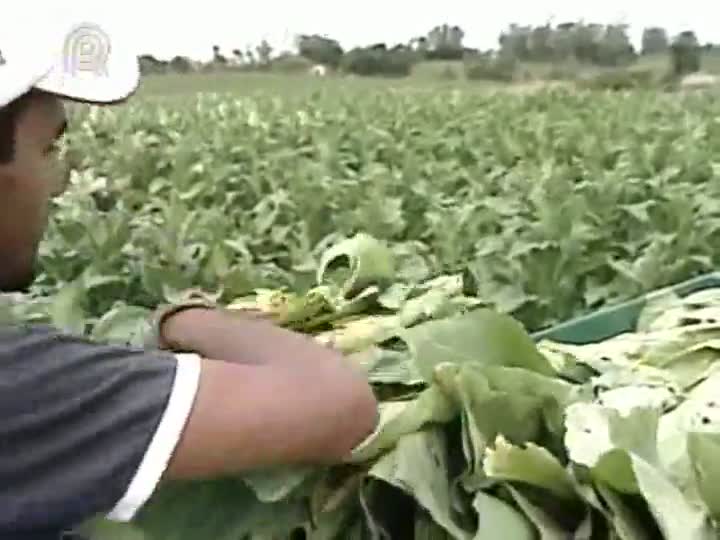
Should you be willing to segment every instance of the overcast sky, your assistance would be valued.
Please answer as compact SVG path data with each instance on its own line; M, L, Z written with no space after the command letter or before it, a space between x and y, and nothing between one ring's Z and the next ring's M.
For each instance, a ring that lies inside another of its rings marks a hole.
M216 43L229 53L232 48L244 48L268 39L275 48L291 48L293 36L299 33L322 33L337 39L346 47L377 42L398 43L426 33L435 25L445 22L462 27L466 33L466 46L487 48L496 46L498 33L513 21L522 24L540 24L551 18L557 22L582 19L601 23L624 22L630 25L634 41L638 38L644 26L659 25L674 33L687 29L694 29L702 42L720 42L720 2L716 0L691 0L663 3L658 0L502 0L487 2L476 0L443 0L439 2L410 0L364 0L352 2L336 0L262 0L255 2L224 0L128 0L116 3L98 3L91 0L74 0L77 6L86 6L101 19L111 19L131 35L137 49L164 58L180 54L200 59L211 57L211 46Z

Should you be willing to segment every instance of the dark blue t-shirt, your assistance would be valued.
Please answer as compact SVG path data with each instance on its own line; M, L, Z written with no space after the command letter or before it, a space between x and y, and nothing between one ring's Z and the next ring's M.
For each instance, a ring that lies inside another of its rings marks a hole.
M179 357L165 352L99 344L45 327L26 326L22 327L0 327L0 540L57 540L87 519L100 515L123 521L131 518L153 492L170 458L191 408L199 375L199 360L192 355Z

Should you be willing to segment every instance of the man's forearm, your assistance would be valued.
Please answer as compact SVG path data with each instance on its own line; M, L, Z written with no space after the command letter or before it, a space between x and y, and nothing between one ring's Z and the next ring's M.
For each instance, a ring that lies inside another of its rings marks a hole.
M341 361L341 355L327 349L308 337L279 327L268 321L249 315L230 313L220 310L198 308L183 311L172 316L164 323L161 331L163 340L168 348L195 352L207 357L243 364L280 364L301 365L307 362Z
M169 470L169 478L196 478L281 464L306 463L315 464L334 463L347 459L355 447L374 430L379 419L377 402L366 376L341 354L317 343L307 336L289 331L249 315L235 315L218 310L192 308L169 316L161 330L167 348L195 352L204 357L198 394L188 424Z

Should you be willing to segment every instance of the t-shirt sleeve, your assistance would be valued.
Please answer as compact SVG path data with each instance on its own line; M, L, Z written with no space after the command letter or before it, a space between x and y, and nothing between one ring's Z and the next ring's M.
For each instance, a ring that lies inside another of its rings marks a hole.
M32 531L68 529L99 513L117 521L130 521L156 489L182 433L194 401L200 376L200 359L195 355L175 355L164 352L98 344L44 327L1 327L0 332L0 539Z

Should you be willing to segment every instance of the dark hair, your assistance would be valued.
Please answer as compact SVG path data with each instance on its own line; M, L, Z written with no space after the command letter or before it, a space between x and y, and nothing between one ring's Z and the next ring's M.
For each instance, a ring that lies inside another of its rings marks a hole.
M29 97L33 94L32 90L20 96L5 106L0 108L0 164L6 164L13 160L15 149L15 130L18 118L22 113L29 102Z

